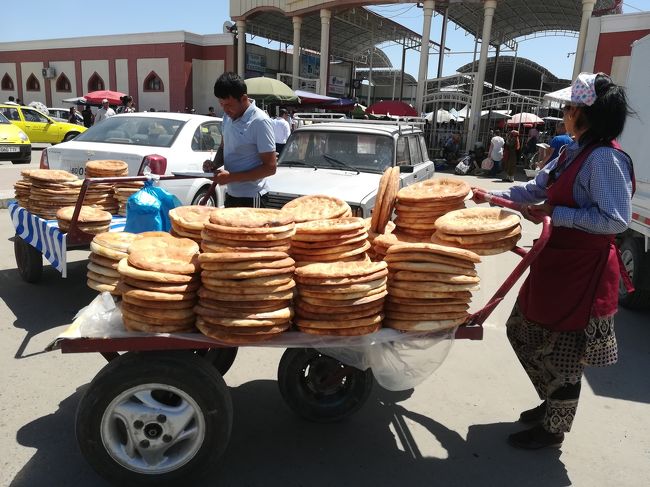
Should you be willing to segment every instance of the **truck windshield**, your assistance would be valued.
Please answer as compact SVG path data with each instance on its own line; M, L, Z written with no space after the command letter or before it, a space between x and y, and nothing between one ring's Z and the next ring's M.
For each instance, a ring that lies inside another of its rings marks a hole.
M381 173L387 168L393 165L394 157L394 142L391 137L382 135L320 131L297 131L292 134L285 147L279 160L279 164L291 165L301 160L305 165L321 168L331 168L335 167L346 170L377 173ZM338 161L333 165L332 160Z

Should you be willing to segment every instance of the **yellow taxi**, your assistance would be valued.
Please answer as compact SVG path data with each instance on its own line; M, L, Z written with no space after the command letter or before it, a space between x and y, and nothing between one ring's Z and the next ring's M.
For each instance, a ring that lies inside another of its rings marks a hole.
M31 163L31 145L30 140L23 130L11 123L5 116L0 113L0 160L11 160L14 164L27 163Z
M56 121L32 107L7 104L0 104L0 112L13 124L17 126L27 134L32 143L49 143L54 144L70 140L86 130L85 126Z

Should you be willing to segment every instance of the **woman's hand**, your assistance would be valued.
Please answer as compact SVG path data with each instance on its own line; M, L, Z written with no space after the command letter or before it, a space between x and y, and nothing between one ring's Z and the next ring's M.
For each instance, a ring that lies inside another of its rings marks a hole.
M547 203L536 205L526 205L522 206L521 212L524 217L529 220L536 224L538 224L542 222L545 216L551 217L555 207Z

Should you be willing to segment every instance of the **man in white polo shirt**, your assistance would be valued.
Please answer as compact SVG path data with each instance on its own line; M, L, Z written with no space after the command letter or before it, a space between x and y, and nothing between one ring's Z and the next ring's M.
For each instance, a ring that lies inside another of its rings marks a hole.
M213 172L223 165L223 169L216 172L214 178L218 185L226 185L225 207L263 207L262 197L266 194L266 177L275 174L277 162L272 121L264 111L256 107L254 100L248 99L246 84L240 76L232 72L225 72L215 81L214 92L224 112L222 131L222 142L213 161L205 161L203 169L207 172Z

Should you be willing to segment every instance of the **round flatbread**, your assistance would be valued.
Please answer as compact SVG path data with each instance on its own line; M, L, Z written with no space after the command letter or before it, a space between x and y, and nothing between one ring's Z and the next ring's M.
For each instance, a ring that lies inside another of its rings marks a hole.
M95 274L99 274L105 276L109 278L118 279L121 277L120 273L115 269L109 267L105 267L92 262L87 263L87 269Z
M112 215L108 212L89 206L81 206L77 221L83 223L100 223L102 222L107 223L111 221ZM71 221L75 210L75 206L66 206L56 211L57 219L69 222Z
M194 309L196 314L200 316L207 316L219 318L227 318L255 320L282 320L287 321L293 317L294 313L292 308L287 306L276 310L265 312L250 313L246 310L234 310L225 308L219 309L215 309L203 306L199 303Z
M259 245L258 242L268 242L268 245L278 245L278 242L284 243L288 243L288 239L292 237L294 233L294 228L283 232L266 232L248 233L245 228L240 228L240 232L236 233L232 232L220 232L214 230L208 226L212 224L207 224L201 233L201 237L210 240L229 243L235 241L235 245ZM287 242L282 242L286 240Z
M177 224L182 228L187 230L202 231L204 224L209 222L210 213L214 210L214 208L205 206L195 205L189 206L182 206L174 208L169 211L169 217L172 224Z
M331 293L358 293L370 291L379 288L384 288L387 282L387 278L386 277L363 283L353 283L340 286L322 285L313 285L299 284L299 293L306 291L317 293L320 292L328 295Z
M475 291L480 289L479 285L475 283L452 283L436 281L412 281L391 279L388 286L392 289L396 289L395 288L408 290L429 292L430 291L452 292L461 291Z
M323 249L347 245L360 242L369 238L367 231L354 237L342 239L334 238L330 240L318 241L304 241L292 239L291 244L291 248L300 250Z
M190 274L170 273L166 272L143 270L130 265L127 258L122 258L118 264L118 271L121 275L145 281L152 281L162 283L174 283L185 284L197 280L198 276Z
M300 318L294 319L294 324L300 327L305 328L333 329L346 328L363 327L380 323L383 318L383 313L362 318L346 320L312 320Z
M149 307L154 306L160 310L175 309L192 309L195 305L196 300L174 301L155 301L139 299L129 294L122 296L123 301L141 307Z
M92 173L120 176L124 173L128 171L128 165L126 162L119 160L93 160L86 162L85 166L86 172L90 171Z
M346 213L351 210L350 206L344 201L334 197L323 195L305 195L297 198L287 203L283 206L282 210L292 215L296 223L305 222L316 220L330 219L342 217Z
M380 178L377 193L374 204L371 214L370 221L370 230L376 233L382 233L377 231L379 224L381 208L384 198L390 177L391 173L392 167L385 170Z
M468 269L474 269L475 265L473 262L443 255L425 252L417 252L402 252L389 254L385 255L384 260L389 263L389 268L392 262L424 262L446 264L452 266Z
M461 235L466 235L483 234L504 231L520 225L520 217L514 212L499 208L474 207L453 211L439 218L436 222L436 229L448 234Z
M127 276L128 275L121 274L122 281L126 284L132 287L144 290L163 292L181 293L192 292L198 290L201 284L200 280L196 279L186 283L171 283L148 281Z
M256 208L217 208L212 211L210 215L210 222L213 223L226 226L251 228L272 227L286 226L294 222L293 214L281 210Z
M387 268L386 262L372 262L358 261L360 262L316 263L303 266L296 269L296 276L304 277L325 278L334 278L364 276L375 273Z
M176 320L186 320L189 322L195 318L194 308L179 308L175 309L169 308L159 308L151 303L147 306L141 306L131 303L128 298L121 303L122 312L128 311L134 315L146 318L155 318L167 321Z
M132 246L138 243L137 240L129 249L128 261L130 265L139 269L143 270L177 274L191 274L196 273L199 269L198 258L198 254L189 254L187 248L170 247L154 248L147 248L134 251ZM188 239L176 239L186 241L196 245L196 243ZM153 239L156 240L164 240L162 239Z
M302 249L294 247L290 249L290 253L296 260L301 261L308 260L319 261L321 257L326 260L334 260L362 253L371 248L371 244L367 241L361 241L359 242L348 245L321 249Z
M92 279L87 279L87 286L90 288L99 292L108 292L114 295L120 295L122 291L119 291L115 285L109 285L99 282L95 281Z
M294 278L298 283L308 285L341 286L351 284L363 283L380 279L388 275L388 270L385 268L377 272L365 275L352 277L336 277L332 278L314 277L310 277L295 275Z
M204 240L202 240L200 246L204 253L251 253L260 251L279 252L285 253L289 251L291 245L287 244L281 245L276 245L269 247L258 247L234 245L227 245Z
M204 285L205 290L212 291L211 298L216 301L220 301L237 302L245 300L250 301L275 301L279 300L284 301L292 300L294 293L292 289L286 291L272 292L265 289L264 292L257 294L245 294L236 292L230 293L224 291L224 288L220 287L216 287L212 288L206 285Z
M93 240L90 244L90 248L92 252L103 257L114 260L119 260L124 258L128 256L127 252L123 252L106 247L100 244ZM97 238L99 235L94 237ZM106 234L99 234L104 235Z
M400 320L392 318L386 318L382 324L387 327L403 331L445 331L456 327L462 324L466 321L466 316L453 319L429 320Z
M360 336L370 334L378 331L381 327L381 323L377 323L366 326L361 326L349 328L311 328L298 326L297 328L302 332L309 334L335 336Z
M204 270L247 270L284 268L294 266L295 262L293 258L287 257L288 258L270 261L269 260L257 261L247 261L225 262L210 262L208 261L200 262L201 268Z
M297 233L292 237L292 243L298 241L307 243L339 241L358 237L362 235L368 235L364 224L364 228L360 228L353 230L334 233L299 233L299 227Z
M454 257L476 263L481 261L480 257L476 254L470 251L462 249L458 249L431 243L410 243L406 244L396 244L391 246L387 251L387 255L395 253L416 251L421 252L427 252Z
M418 291L411 289L406 289L394 287L389 285L387 291L390 296L403 297L413 299L422 299L445 298L454 298L463 299L467 302L469 302L471 298L471 293L468 291Z
M208 289L217 292L221 292L238 295L245 299L248 295L263 295L268 293L275 294L292 290L296 286L294 281L290 281L282 284L267 286L248 286L248 285L237 287L228 287L219 285L215 285L213 281L203 281L203 286Z
M122 315L125 318L145 322L152 325L186 326L192 326L197 318L192 309L190 309L191 315L180 318L173 318L168 316L174 311L184 311L182 310L159 310L137 307L124 302L123 301L121 309ZM149 314L142 314L146 312ZM151 315L156 314L156 316Z
M152 291L134 288L122 282L118 286L123 295L129 293L129 295L142 300L146 300L154 302L157 301L180 301L195 300L197 295L195 291L189 292L164 292Z
M476 276L463 275L447 273L425 272L398 271L392 273L391 278L396 281L436 282L441 282L453 284L475 284L480 282L480 278Z
M208 270L201 273L201 280L214 286L222 286L225 288L238 288L242 290L245 288L254 287L271 287L282 286L293 283L293 272L288 273L258 277L239 279L227 279L212 277Z
M291 274L295 271L295 266L280 268L275 268L247 270L227 270L205 271L202 272L202 278L205 280L210 278L217 279L239 279L260 278L266 276L271 276Z
M417 307L435 306L444 305L466 305L469 301L464 298L450 298L452 297L423 299L424 298L410 298L394 296L395 295L389 295L386 299L386 303L392 303L403 304L408 306Z
M390 220L393 212L397 194L400 184L400 168L396 166L389 169L386 190L382 199L377 227L373 229L379 233L384 233L387 224Z
M320 298L309 296L300 295L300 300L306 303L316 305L334 307L346 307L360 305L382 300L387 294L386 290L376 294L372 294L361 298L351 299L327 299L321 295Z
M106 248L107 248L122 252L126 252L131 243L136 239L136 234L125 232L107 232L95 236L92 241Z
M231 262L245 262L250 261L254 262L267 261L276 261L288 258L288 254L284 252L270 251L258 251L249 253L241 252L206 253L204 253L199 255L199 262L202 263L214 262L212 263Z
M119 260L110 259L106 257L91 252L89 255L89 260L94 263L105 268L116 270L118 265Z
M80 179L77 176L67 171L62 170L44 169L35 169L30 172L29 176L32 181L37 182L48 182L59 183L77 181Z
M465 181L455 178L431 178L405 187L399 190L397 197L400 202L408 201L412 202L456 200L467 196L470 192L471 188Z
M123 322L124 326L127 331L153 333L187 333L197 331L193 325L165 325L146 323L143 322L130 317L123 316Z
M306 234L314 234L318 235L327 234L332 234L337 235L356 232L365 231L365 225L363 219L358 217L342 217L340 218L313 220L296 225L296 233L301 235Z
M386 301L384 307L388 317L389 313L393 318L395 313L397 313L405 319L422 318L419 316L414 316L434 313L449 312L460 313L464 312L469 308L469 304L465 303L453 304L442 303L436 304L421 304L417 305L411 304L403 304Z
M349 308L345 307L335 308L337 307L315 307L307 303L297 302L294 308L296 316L300 318L316 320L333 320L337 319L344 320L363 318L375 315L382 312L384 304L381 300L367 305L354 306ZM314 311L309 308L321 308L321 310Z
M265 331L254 334L248 333L234 333L229 329L208 323L202 319L198 318L196 324L196 326L201 333L221 343L239 346L269 340L281 333L289 328L289 324L270 327Z
M161 255L172 255L176 258L182 258L184 255L187 259L191 259L194 255L199 253L199 245L191 239L175 237L165 233L166 237L148 237L136 239L130 244L128 250L129 254L140 253L148 253L162 251Z

